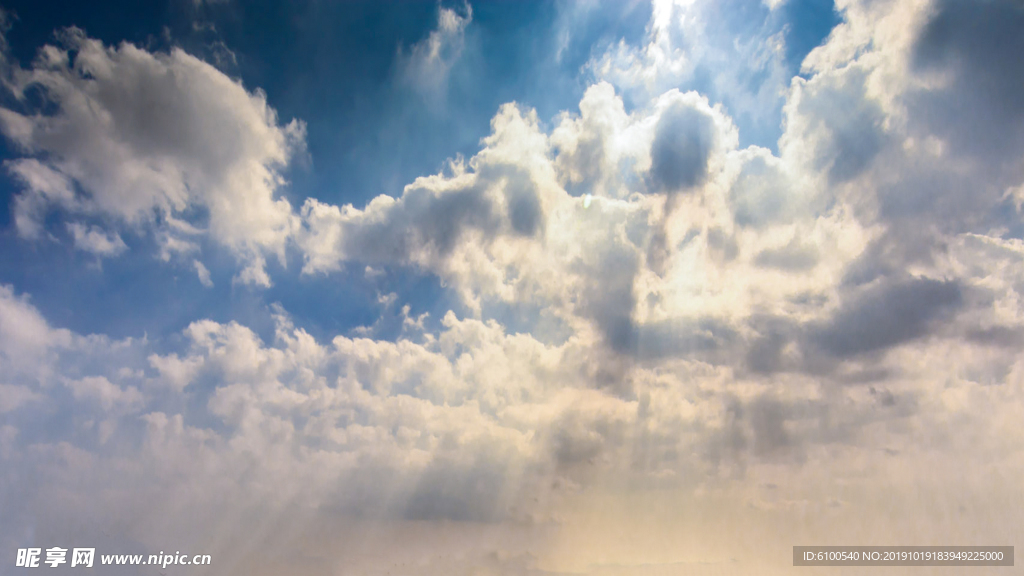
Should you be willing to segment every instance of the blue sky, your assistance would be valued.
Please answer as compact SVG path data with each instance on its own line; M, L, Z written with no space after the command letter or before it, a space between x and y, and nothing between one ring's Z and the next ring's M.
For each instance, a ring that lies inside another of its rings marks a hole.
M102 533L112 553L209 546L220 574L387 574L405 561L423 574L540 574L743 573L799 540L838 544L912 528L930 542L992 534L1019 537L1020 495L1009 480L1024 469L1024 438L1015 422L1024 401L1022 234L1024 108L1014 94L1024 72L1018 58L1024 12L1013 0L694 0L539 2L373 2L170 0L150 3L5 2L0 78L0 416L0 509L14 510L0 540L6 551ZM732 558L721 544L736 535L750 546ZM706 527L695 511L707 509L722 519ZM619 526L630 526L638 539L618 539ZM267 532L278 523L288 527L274 543Z

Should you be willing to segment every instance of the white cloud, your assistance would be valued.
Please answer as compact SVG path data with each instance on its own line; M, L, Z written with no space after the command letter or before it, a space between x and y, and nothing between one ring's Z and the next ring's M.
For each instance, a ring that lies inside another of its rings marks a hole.
M209 288L213 286L209 270L206 267L203 263L194 259L193 264L200 282L203 286Z
M40 156L11 162L8 167L26 187L16 199L15 221L21 234L37 236L44 211L54 206L71 213L102 215L125 226L152 226L159 219L181 218L190 209L201 208L208 213L207 229L213 238L232 249L250 270L241 280L267 283L261 272L264 251L283 259L286 243L296 223L290 204L277 193L284 182L280 173L294 155L303 151L305 126L296 120L282 126L261 91L251 92L211 66L177 48L166 54L148 52L128 43L110 48L72 28L61 33L62 47L47 46L32 68L15 70L11 86L18 96L30 87L39 87L57 112L25 116L6 109L0 117L3 133L28 153ZM83 194L73 193L72 182Z
M75 380L67 380L64 385L71 389L74 398L96 401L105 410L109 411L115 408L136 409L141 406L143 399L141 393L134 387L122 388L110 382L105 376L91 376Z
M159 372L163 383L167 384L172 388L180 391L192 383L202 365L202 360L198 358L180 359L177 354L171 354L167 356L161 356L153 354L148 357L149 364Z
M67 226L72 235L76 248L103 257L113 257L119 255L125 251L127 247L117 232L107 233L96 226L87 226L80 223L69 223Z
M31 192L17 196L14 203L14 217L16 229L21 237L38 238L42 231L41 219L51 203L68 207L76 206L77 202L71 181L68 177L50 168L34 159L26 159L15 161L9 161L6 165L11 174ZM8 120L14 114L4 109L0 117L3 122L5 134L16 141L24 137L17 132L21 129ZM16 118L28 125L28 120L20 116Z
M959 472L966 457L976 466L1021 467L1011 454L1021 446L1012 426L1024 400L1020 393L1021 358L1016 348L993 348L979 340L973 353L954 353L955 340L922 340L898 350L888 366L901 368L900 376L868 386L837 387L800 373L779 374L771 386L734 368L675 358L629 369L630 394L602 387L601 342L576 336L559 345L544 344L527 334L510 334L497 322L445 317L441 331L418 340L381 341L338 336L328 343L318 342L278 311L275 341L266 343L241 324L197 321L186 330L187 348L170 356L147 355L152 371L113 370L119 364L105 359L106 374L63 378L64 386L40 389L19 406L58 405L65 386L77 403L71 423L85 432L58 443L16 433L4 450L46 480L32 487L34 514L59 513L117 533L119 522L137 523L153 509L137 506L159 492L165 523L132 531L136 545L197 547L232 563L252 553L215 538L225 525L204 519L280 518L292 529L274 532L278 545L322 525L321 538L341 537L338 516L374 517L386 533L410 519L437 527L484 520L500 534L554 532L560 541L581 537L580 505L599 510L634 493L698 503L712 497L731 522L706 528L718 538L753 506L773 511L779 522L806 508L788 508L787 500L824 508L836 496L816 474L850 482L842 498L863 511L882 476L890 490L919 490L917 466L942 466L947 483L971 481ZM534 555L529 565L566 570L584 558L528 540L521 545ZM90 351L74 346L61 351L56 366L106 356L127 344L97 340ZM986 259L964 253L964 261L983 265L989 276L1013 273L1004 263L1011 254L997 249ZM1013 493L1008 485L997 492L968 492L961 501L981 507ZM140 443L126 446L117 439L142 425ZM375 565L386 557L363 550L354 561ZM51 500L71 487L92 499ZM626 519L612 514L593 519L601 529ZM194 397L201 412L181 410L178 398ZM770 479L776 488L767 492L751 479ZM884 476L857 474L865 468L891 471ZM46 534L58 537L64 528L45 525ZM150 345L142 343L132 357L145 357ZM920 445L943 451L937 461ZM689 524L682 521L663 527L672 532ZM104 448L89 448L88 434ZM462 561L476 566L475 552ZM946 385L931 385L940 374Z
M42 396L32 391L29 387L23 386L0 384L0 413L5 413L14 411L29 403L42 399Z
M6 364L11 365L38 359L52 347L67 345L71 339L71 334L65 330L52 330L37 309L29 303L26 297L16 297L12 287L3 284L0 288L0 351L6 355Z

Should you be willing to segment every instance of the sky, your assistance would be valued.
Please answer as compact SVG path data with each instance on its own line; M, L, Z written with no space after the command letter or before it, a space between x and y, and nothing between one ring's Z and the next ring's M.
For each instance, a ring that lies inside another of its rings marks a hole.
M439 576L854 574L847 569L792 567L793 545L1016 545L1024 538L1024 219L1024 6L1017 0L629 0L428 2L179 0L5 2L0 10L0 574L14 573L18 548L95 547L98 554L209 553L213 566L96 567L95 574Z

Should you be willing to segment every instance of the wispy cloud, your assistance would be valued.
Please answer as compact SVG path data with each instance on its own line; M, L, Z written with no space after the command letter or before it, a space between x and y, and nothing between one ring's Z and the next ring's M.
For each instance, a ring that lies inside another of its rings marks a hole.
M428 97L435 98L445 95L451 69L458 62L464 49L466 28L472 23L473 11L470 4L464 3L460 10L439 6L436 27L430 31L429 35L406 50L399 47L397 65L401 79L414 87Z

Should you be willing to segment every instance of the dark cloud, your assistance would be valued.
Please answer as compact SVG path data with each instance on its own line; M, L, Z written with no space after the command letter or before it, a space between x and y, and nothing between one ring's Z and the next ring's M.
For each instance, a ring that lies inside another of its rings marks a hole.
M495 206L485 193L488 182L479 180L473 184L463 189L439 193L426 186L418 186L407 189L401 201L393 206L384 218L378 217L355 230L346 238L350 250L366 261L402 261L418 251L427 250L441 257L449 255L467 230L479 230L487 237L493 236L500 228L501 218Z
M724 422L720 428L708 434L704 447L704 457L714 464L722 464L728 462L736 462L742 465L745 461L743 457L749 444L748 435L743 424L744 414L744 406L736 397L727 400L724 407L723 418Z
M436 189L433 182L418 182L408 187L399 201L376 210L369 207L358 222L346 224L343 239L346 253L365 262L381 262L406 261L417 254L425 253L435 258L446 259L464 239L466 234L475 233L480 241L489 242L502 235L537 236L545 227L545 216L537 187L528 170L505 164L479 166L476 177L461 187L447 190ZM496 199L504 195L504 206Z
M916 264L923 265L932 265L937 252L945 251L947 240L935 234L933 227L913 226L906 222L894 222L883 235L871 242L868 246L847 268L840 284L846 288L864 285L883 277L896 277L909 266Z
M492 204L483 195L479 189L469 189L439 196L428 193L407 193L405 197L405 214L380 231L381 235L369 235L366 239L379 246L386 246L397 241L398 252L404 256L423 246L431 247L440 255L448 255L467 228L492 231L497 227L497 218Z
M632 438L633 427L629 422L609 412L593 412L582 409L571 409L559 417L546 432L546 449L554 467L553 471L557 474L573 481L585 480L607 465L615 453L622 447L627 445Z
M578 272L590 277L598 278L599 282L590 283L583 294L583 311L594 320L604 336L606 342L614 351L624 353L636 349L636 335L632 315L635 304L634 280L639 264L637 256L633 250L620 246L612 246L599 258L600 270L588 270L580 266L576 267Z
M1024 100L1020 97L1024 81L1024 4L1018 0L980 0L974 1L942 0L937 3L934 14L917 38L912 57L913 68L919 72L941 72L951 76L952 82L943 89L921 93L911 109L930 129L947 139L948 144L958 151L987 159L1019 160L1020 145L1024 142Z
M686 190L702 184L708 176L708 161L715 143L716 130L713 119L709 115L683 104L677 104L664 112L657 125L655 137L651 149L651 164L650 177L656 190L672 193Z
M784 357L783 351L786 346L798 338L800 326L793 320L784 316L768 314L755 314L748 319L747 325L756 335L747 339L742 365L747 370L755 374L767 374L794 369L796 367L792 361Z
M906 142L914 144L913 153L893 148L877 163L899 175L879 182L876 193L878 216L891 224L890 233L900 236L899 243L911 246L935 241L924 237L929 229L952 235L968 231L982 232L998 227L991 222L1007 188L1019 184L1023 175L1019 152L1024 146L1024 101L1019 97L1020 86L1024 85L1024 62L1019 56L1024 50L1024 4L1017 0L983 0L968 2L941 0L933 6L928 20L916 36L910 55L911 72L917 77L900 97L901 108L905 110Z
M511 226L516 233L526 236L533 236L543 225L543 212L537 192L531 181L524 182L520 180L509 183L506 188L506 195L508 199L508 215Z
M995 174L990 174L991 178L979 178L977 173L959 174L942 167L929 166L918 170L905 170L900 179L880 186L877 192L880 217L893 224L891 231L897 238L896 243L907 244L901 250L918 249L927 244L935 245L935 239L928 237L933 229L954 234L982 227L991 210L1005 189ZM928 227L915 226L912 222L919 222L928 220Z
M883 350L927 335L934 325L956 312L964 303L964 289L957 281L943 281L924 278L911 278L900 280L883 280L846 302L831 319L822 324L810 328L805 335L807 348L821 350L832 356L843 358Z
M777 332L771 332L754 340L748 348L745 360L746 367L753 372L764 374L778 372L785 367L782 355L783 348L790 341L785 335Z
M1024 346L1024 328L1012 326L992 326L987 328L981 329L981 328L968 331L965 337L970 341L985 345L994 346L1012 349L1018 349Z

